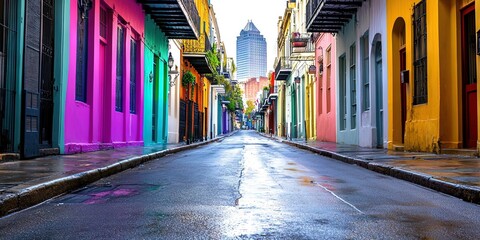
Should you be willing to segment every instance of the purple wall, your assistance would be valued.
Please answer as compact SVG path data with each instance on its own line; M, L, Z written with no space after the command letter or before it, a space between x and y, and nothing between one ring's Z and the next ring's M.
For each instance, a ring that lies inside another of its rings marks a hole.
M72 153L98 150L104 148L131 145L143 145L143 72L144 48L142 38L144 34L144 14L141 5L134 0L93 0L93 7L89 13L89 30L87 72L87 102L75 101L77 46L77 25L78 9L77 0L71 0L70 41L69 76L67 90L65 125L65 153ZM116 71L117 41L117 30L119 19L126 21L125 30L126 38L124 51L125 55L123 74L124 78L123 97L123 111L118 113L115 109ZM133 36L137 38L136 88L136 114L130 114L130 40ZM100 37L100 6L107 11L107 35L105 39Z

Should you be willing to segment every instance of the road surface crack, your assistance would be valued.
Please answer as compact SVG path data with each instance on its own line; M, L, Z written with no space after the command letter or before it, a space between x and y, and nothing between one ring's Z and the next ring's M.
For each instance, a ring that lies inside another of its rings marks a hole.
M237 196L238 196L235 201L235 206L238 206L240 200L243 196L240 190L241 185L244 171L245 169L245 146L244 144L242 151L241 150L242 157L240 161L241 167L237 188Z

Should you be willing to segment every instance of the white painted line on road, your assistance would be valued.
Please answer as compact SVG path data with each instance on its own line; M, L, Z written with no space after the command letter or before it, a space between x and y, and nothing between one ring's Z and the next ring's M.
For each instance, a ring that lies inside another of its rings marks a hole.
M364 214L364 212L363 212L356 207L352 204L348 202L342 198L337 195L333 192L324 186L319 183L316 183L316 185L320 186L322 188L326 191L333 195L335 197L348 205L357 211L362 214Z

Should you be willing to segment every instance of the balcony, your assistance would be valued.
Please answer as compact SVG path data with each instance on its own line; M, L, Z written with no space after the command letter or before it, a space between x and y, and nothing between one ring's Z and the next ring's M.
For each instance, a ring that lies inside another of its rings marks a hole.
M349 22L357 10L357 8L361 7L364 0L310 0L307 4L306 18L307 20L307 32L327 32L336 33L341 30L344 25Z
M269 93L268 98L269 102L271 102L277 99L278 97L278 86L273 86L275 87L270 89L270 95Z
M192 66L197 70L199 74L211 74L215 72L215 71L209 62L206 55L209 50L211 52L212 46L206 33L205 33L200 36L198 40L183 40L183 55L184 59L189 61Z
M290 57L290 61L313 61L314 59L315 49L315 45L313 41L312 42L311 34L309 33L305 33L293 32L292 35L291 42L291 46L292 52Z
M194 0L137 0L137 2L142 4L146 14L149 14L159 27L169 39L198 39L200 32L200 17L197 9Z
M290 75L292 71L292 69L291 62L289 57L280 57L279 59L278 57L277 65L275 69L275 74L276 78L275 80L279 81L283 81L287 80Z

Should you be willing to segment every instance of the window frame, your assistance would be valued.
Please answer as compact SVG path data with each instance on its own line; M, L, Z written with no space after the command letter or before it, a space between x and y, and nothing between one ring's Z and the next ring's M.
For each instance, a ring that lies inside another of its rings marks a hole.
M338 65L339 73L339 122L340 120L339 127L340 131L343 131L347 129L347 97L347 93L346 89L347 89L346 83L347 79L346 74L346 55L344 52L339 58L339 67Z
M414 57L413 61L414 73L414 78L413 105L417 105L424 104L428 103L428 92L427 69L427 29L426 6L426 0L422 0L413 6L412 22L413 28L413 47Z
M138 100L137 102L138 91L137 87L139 78L138 73L139 73L138 69L139 69L138 65L139 55L139 44L138 35L133 33L130 39L130 77L129 81L130 85L130 113L133 114L137 114L137 106ZM136 53L132 54L132 50L136 51L134 52Z
M370 110L371 106L370 99L370 62L369 35L368 31L362 36L361 41L361 51L362 61L361 65L362 71L362 103L363 101L362 107L362 111L366 111Z
M88 31L89 25L88 23L89 17L82 19L82 9L79 7L77 7L77 20L76 27L77 25L76 48L76 62L75 85L75 100L86 104L88 99L88 80L87 76L88 72L88 66L86 63L89 54L88 50L89 46L88 41Z
M326 105L327 103L326 109L327 107L326 112L329 113L331 112L331 88L331 70L332 72L331 64L332 66L331 59L331 45L329 45L326 50Z
M350 77L349 75L350 81L350 105L351 111L350 115L351 121L351 129L356 129L357 113L357 91L356 84L357 84L356 59L357 55L356 50L356 43L354 42L350 47L350 60L349 69Z
M117 39L116 46L117 50L116 57L116 77L115 81L116 85L115 98L115 110L118 112L123 112L124 105L123 102L124 98L124 94L125 72L124 74L125 66L125 57L126 35L126 27L124 23L119 19L117 23ZM120 39L120 30L122 30L122 34ZM121 38L122 42L119 42ZM119 66L121 68L119 71Z

